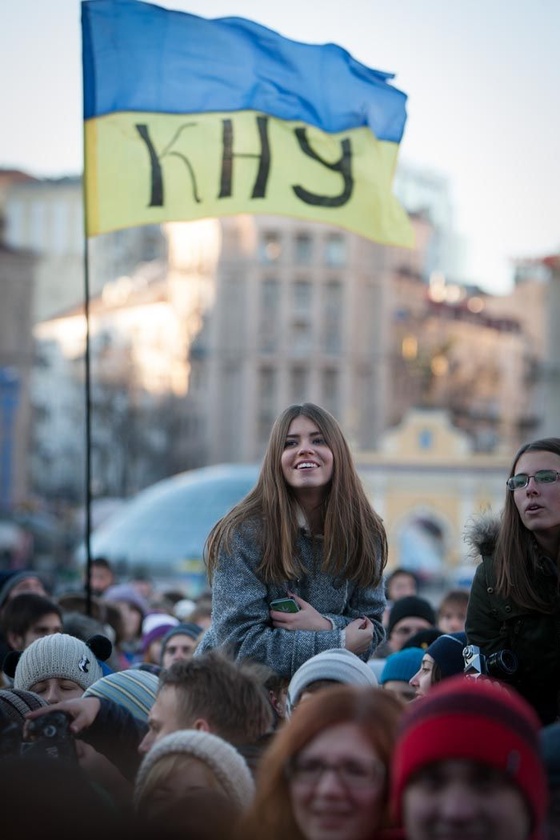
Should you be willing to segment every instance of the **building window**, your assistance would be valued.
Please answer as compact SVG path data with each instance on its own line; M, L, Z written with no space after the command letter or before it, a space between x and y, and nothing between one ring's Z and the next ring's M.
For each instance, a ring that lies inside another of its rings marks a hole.
M260 243L259 256L261 263L265 263L268 264L278 262L281 255L281 243L279 233L271 231L263 233Z
M312 296L312 284L304 280L299 280L292 284L291 328L290 337L290 348L292 353L299 356L308 354L312 349L312 320L311 316Z
M278 349L279 339L279 323L280 285L277 279L273 278L265 278L261 285L260 315L259 326L259 335L258 339L260 352L267 353L274 352Z
M297 403L303 403L308 401L308 369L300 366L292 368L290 372L290 387L291 401Z
M312 261L312 239L309 234L301 233L296 235L295 242L295 263L302 265L309 265Z
M305 317L309 320L311 315L312 292L312 285L309 281L299 280L292 285L293 305L293 314L300 317Z
M327 266L340 267L345 265L347 260L346 247L346 240L343 234L333 233L327 237L325 245L325 262Z
M270 367L264 367L259 370L258 395L258 433L259 445L261 446L267 442L270 434L270 430L274 422L276 414L276 401L277 381L276 370Z
M432 430L425 428L419 431L418 440L419 449L424 450L430 450L433 446L433 435Z
M302 357L308 355L312 350L312 333L311 324L307 322L297 321L292 322L290 338L290 349L292 356Z
M323 300L323 325L322 348L325 353L331 355L340 355L342 348L342 286L340 282L336 281L331 281L326 285Z
M339 412L339 372L335 369L325 369L322 375L322 403L324 407L334 415L337 416Z

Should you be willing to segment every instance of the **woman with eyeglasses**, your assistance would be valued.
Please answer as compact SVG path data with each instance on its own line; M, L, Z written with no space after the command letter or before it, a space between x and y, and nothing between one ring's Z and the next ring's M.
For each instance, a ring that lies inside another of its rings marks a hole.
M299 704L289 719L277 733L261 760L257 774L257 789L254 801L240 827L239 840L326 840L372 840L383 837L383 831L389 827L388 808L389 769L399 722L405 705L391 693L375 687L333 686L324 688Z
M506 681L515 687L535 708L544 725L559 718L560 663L560 438L545 438L525 445L516 453L506 486L505 504L500 520L485 516L475 524L466 537L483 559L474 576L467 613L466 628L469 644L478 646L483 654L482 663L492 661L488 656L506 650L513 651L517 659L517 667L513 674L506 674L498 663L489 669L489 675Z

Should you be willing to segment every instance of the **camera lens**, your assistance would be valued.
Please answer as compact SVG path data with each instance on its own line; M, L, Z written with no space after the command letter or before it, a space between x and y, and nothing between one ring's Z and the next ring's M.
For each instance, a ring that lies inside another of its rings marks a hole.
M513 651L505 649L497 652L487 657L487 666L489 673L497 676L504 675L512 675L517 671L518 665L517 657Z
M48 724L50 725L46 725L43 729L43 735L48 738L52 738L56 736L57 735L57 731L56 726L52 725L54 724Z

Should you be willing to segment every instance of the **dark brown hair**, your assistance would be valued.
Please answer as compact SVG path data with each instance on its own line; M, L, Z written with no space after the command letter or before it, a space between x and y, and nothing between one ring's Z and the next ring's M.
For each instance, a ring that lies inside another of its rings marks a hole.
M511 491L507 490L505 503L494 553L494 559L496 575L496 590L499 594L510 598L521 607L548 613L557 612L558 587L552 589L548 597L536 588L534 582L536 569L540 559L541 552L533 535L522 523ZM517 464L521 456L527 452L550 452L560 457L560 438L552 437L538 440L526 444L519 449L514 458L509 477L515 474ZM554 556L553 561L557 566L559 558Z

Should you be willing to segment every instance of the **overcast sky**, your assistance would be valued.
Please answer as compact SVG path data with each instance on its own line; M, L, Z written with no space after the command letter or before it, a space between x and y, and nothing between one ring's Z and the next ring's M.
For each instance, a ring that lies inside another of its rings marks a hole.
M394 84L408 94L408 119L401 148L402 159L441 173L449 179L454 203L456 229L466 239L467 259L465 279L498 294L510 288L512 258L543 255L560 250L559 198L560 176L557 154L560 132L560 55L558 49L560 3L555 0L351 0L321 0L320 4L296 0L170 0L159 5L208 17L237 16L253 19L291 38L312 43L336 42L368 66L395 73ZM80 0L18 0L4 9L0 31L0 167L19 167L41 178L82 172L82 122Z

